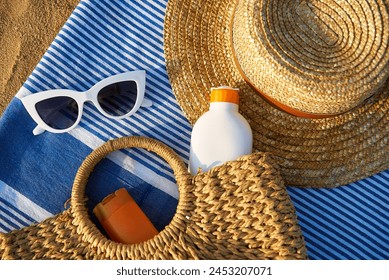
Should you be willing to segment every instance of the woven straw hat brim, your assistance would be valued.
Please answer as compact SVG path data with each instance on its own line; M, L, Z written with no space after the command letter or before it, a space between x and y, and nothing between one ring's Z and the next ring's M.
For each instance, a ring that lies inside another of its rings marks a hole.
M164 46L167 69L173 92L190 123L194 124L199 117L209 109L209 93L211 87L226 85L240 88L240 112L249 122L253 131L254 143L254 150L270 152L275 155L281 167L281 173L287 185L306 187L333 187L343 185L372 175L389 168L389 148L388 144L389 126L389 85L388 80L376 94L361 105L345 113L335 117L320 119L308 119L296 117L283 112L268 104L243 79L234 61L234 56L231 46L231 19L234 11L235 1L207 1L169 0L165 17L164 36Z

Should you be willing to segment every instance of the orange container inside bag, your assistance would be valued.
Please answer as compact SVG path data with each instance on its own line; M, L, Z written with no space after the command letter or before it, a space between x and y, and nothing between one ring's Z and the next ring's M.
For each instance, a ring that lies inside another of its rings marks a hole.
M109 237L114 241L127 244L134 244L143 242L155 236L158 232L157 230L148 218L130 195L125 188L122 188L104 198L102 202L97 205L93 210L93 212L106 231Z

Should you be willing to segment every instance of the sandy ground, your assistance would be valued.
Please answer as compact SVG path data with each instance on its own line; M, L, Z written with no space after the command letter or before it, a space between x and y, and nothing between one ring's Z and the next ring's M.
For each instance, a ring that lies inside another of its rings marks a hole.
M77 4L80 0L0 0L0 117L6 107L32 71L62 26Z

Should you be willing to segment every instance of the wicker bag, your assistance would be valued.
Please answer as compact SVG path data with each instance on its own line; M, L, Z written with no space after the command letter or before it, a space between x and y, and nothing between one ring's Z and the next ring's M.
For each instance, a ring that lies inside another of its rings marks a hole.
M165 145L153 139L132 136L111 140L92 152L84 161L77 172L72 191L70 208L59 214L40 223L4 234L0 234L0 259L307 259L305 244L301 230L298 225L294 207L287 193L271 155L267 153L257 153L242 157L235 161L228 162L205 173L198 173L195 177L189 174L184 163L174 151ZM176 213L170 223L158 234L153 238L140 244L127 245L114 242L106 238L90 219L86 204L85 189L89 175L98 162L113 151L132 147L140 147L156 153L169 163L174 172L179 190L179 199Z

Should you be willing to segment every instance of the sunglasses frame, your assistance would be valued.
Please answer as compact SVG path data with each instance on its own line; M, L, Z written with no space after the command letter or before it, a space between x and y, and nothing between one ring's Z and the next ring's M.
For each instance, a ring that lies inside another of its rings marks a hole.
M84 104L86 102L92 102L96 108L100 111L101 114L108 118L117 120L125 118L135 113L141 106L148 107L152 105L152 102L144 98L146 78L146 71L142 70L135 71L127 72L108 77L100 81L90 88L89 90L82 92L66 89L56 89L44 91L29 95L21 99L24 106L32 118L37 123L37 127L33 130L33 134L37 135L42 133L46 130L53 133L64 133L70 131L78 125L82 117ZM118 116L113 116L106 113L99 103L98 100L98 93L107 86L117 83L126 81L134 81L137 85L137 95L134 107L126 114ZM36 108L37 103L43 100L49 99L54 97L69 97L75 100L78 106L78 115L74 124L68 128L64 129L57 129L53 128L44 122L40 116Z

